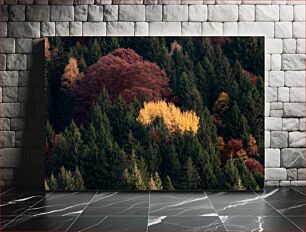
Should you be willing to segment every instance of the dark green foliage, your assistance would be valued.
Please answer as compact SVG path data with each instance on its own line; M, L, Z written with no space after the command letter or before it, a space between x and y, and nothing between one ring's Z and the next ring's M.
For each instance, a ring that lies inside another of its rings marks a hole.
M59 172L57 179L52 173L51 178L46 181L46 184L47 190L66 191L64 190L75 191L80 191L85 190L84 182L82 176L77 166L75 172L71 172L70 170L66 170L63 166L60 170L60 174Z
M115 37L85 39L81 38L70 39L64 38L50 38L51 60L46 63L46 112L47 116L46 129L46 190L82 190L87 189L118 190L189 190L212 189L257 190L263 189L264 180L262 175L256 171L250 173L246 167L243 160L239 158L224 160L224 153L217 137L223 138L225 144L231 139L242 140L245 152L247 149L249 134L255 138L258 148L258 154L251 155L263 165L264 160L264 70L263 39L246 37L221 39L222 43L218 44L214 38L160 37L149 38ZM174 132L170 133L166 127L162 118L157 118L148 126L142 125L137 119L139 112L147 98L136 99L128 103L120 96L110 100L109 94L113 89L102 89L98 100L94 101L84 116L84 120L76 120L73 115L75 105L73 92L62 84L62 78L65 67L71 57L76 58L80 73L84 72L101 57L118 48L131 48L146 60L155 63L165 71L170 80L169 86L174 94L164 100L173 103L183 111L192 110L200 117L200 127L196 134ZM229 101L228 108L216 118L212 108L222 92L228 94Z
M176 189L174 187L169 176L167 175L163 182L163 184L164 190L173 191Z

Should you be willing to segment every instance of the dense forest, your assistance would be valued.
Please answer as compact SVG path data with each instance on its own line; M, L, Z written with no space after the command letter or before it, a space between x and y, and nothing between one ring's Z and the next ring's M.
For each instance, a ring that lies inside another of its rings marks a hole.
M264 181L264 37L145 37L57 38L45 39L46 109L46 133L45 156L46 170L45 189L50 190L171 190L262 190Z

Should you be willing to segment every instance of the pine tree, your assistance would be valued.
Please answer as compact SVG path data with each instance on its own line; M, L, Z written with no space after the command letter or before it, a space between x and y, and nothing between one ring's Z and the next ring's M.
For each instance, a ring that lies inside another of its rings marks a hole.
M163 186L164 188L162 189L170 191L174 191L175 189L173 185L169 176L167 175L164 180L163 182Z
M233 189L238 186L235 185L240 182L238 181L239 177L239 173L237 168L233 160L228 160L225 166L224 172L225 176L225 187L228 189Z
M49 166L51 169L50 171L55 173L56 175L59 171L61 166L64 166L70 170L72 170L77 166L79 166L81 153L81 147L83 142L82 140L80 131L76 124L72 121L69 126L65 129L64 133L63 133L59 136L59 140L58 144L54 147L53 153L50 159Z
M177 95L179 98L179 104L182 108L184 110L188 110L192 109L196 111L196 112L200 112L203 106L202 101L203 103L202 97L198 90L196 86L195 79L193 73L188 73L184 72L179 76L178 83Z
M58 190L73 191L78 191L85 190L84 183L82 176L78 168L75 169L77 170L73 173L69 170L67 170L63 167L61 167L57 182L58 182Z
M200 181L200 177L196 168L195 165L194 166L192 160L189 156L185 164L185 166L182 178L182 187L186 190L198 190L199 188Z
M234 101L232 106L224 115L223 121L225 125L225 140L230 140L228 139L233 138L237 139L242 138L244 144L246 147L248 140L249 132L249 128L248 123L245 117L242 113L239 107L236 102L237 101Z

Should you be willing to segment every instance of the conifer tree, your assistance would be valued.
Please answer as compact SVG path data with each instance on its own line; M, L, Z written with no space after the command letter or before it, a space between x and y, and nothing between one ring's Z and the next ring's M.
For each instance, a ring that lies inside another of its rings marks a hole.
M200 177L196 168L192 161L191 157L188 157L186 162L184 166L183 176L182 177L182 187L187 190L197 190L199 189L200 181Z
M162 189L170 191L174 191L175 189L169 176L167 175L164 180L163 182L163 186L164 188Z

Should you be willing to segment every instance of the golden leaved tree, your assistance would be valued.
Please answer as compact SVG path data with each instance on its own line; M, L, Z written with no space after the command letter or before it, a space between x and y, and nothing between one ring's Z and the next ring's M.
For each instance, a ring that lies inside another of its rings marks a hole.
M66 66L64 71L64 75L63 82L64 80L64 85L68 87L74 84L77 79L78 79L79 75L79 70L76 58L72 57L69 59L69 63Z
M162 118L164 123L167 128L169 132L174 133L172 132L178 131L182 133L189 132L196 134L199 128L199 118L194 111L189 111L183 112L172 103L167 103L164 101L158 101L156 102L152 102L144 103L144 107L141 109L137 120L144 125L149 125L157 118Z

